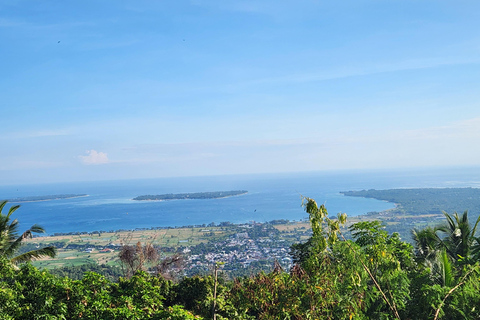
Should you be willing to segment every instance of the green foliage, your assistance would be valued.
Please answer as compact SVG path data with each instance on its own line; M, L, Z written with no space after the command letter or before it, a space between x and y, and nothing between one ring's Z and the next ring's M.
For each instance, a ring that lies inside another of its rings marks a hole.
M477 239L475 238L477 227L480 221L480 215L477 219L473 227L470 224L468 218L468 211L465 211L460 217L455 211L452 216L446 212L443 212L446 218L446 222L437 227L436 230L444 233L445 237L441 241L450 257L455 261L464 260L461 262L467 263L471 262L470 259L474 243Z
M27 263L21 268L15 280L22 285L21 290L21 294L19 303L22 307L17 310L16 319L32 319L39 318L39 315L44 315L51 319L65 319L65 314L67 310L67 292L64 288L68 288L71 281L67 278L58 278L45 271L40 271Z
M337 319L387 319L398 317L396 309L405 314L409 293L409 273L413 268L413 248L408 244L401 241L397 233L389 236L379 222L370 222L353 225L351 229L356 241L347 240L342 236L341 227L346 221L346 215L340 214L337 219L330 219L324 206L318 206L314 200L305 197L303 205L310 217L313 235L306 243L292 246L292 252L295 264L290 273L275 272L268 274L263 274L237 281L231 293L231 300L237 309L255 319L314 319L318 318Z
M86 272L90 271L105 276L108 280L113 281L118 281L119 277L123 275L121 268L117 266L106 265L104 264L100 265L92 263L82 264L84 265L74 266L64 266L49 270L50 273L61 277L67 277L73 280L81 280L84 276Z
M15 281L15 271L9 260L4 257L0 257L0 319L15 319L14 315L19 306L17 285Z
M197 315L195 315L189 311L183 309L183 307L178 305L174 305L162 310L158 313L158 315L152 317L152 319L157 320L163 319L166 320L192 320L196 319L199 320L203 319L203 318Z
M444 211L450 212L468 209L473 212L480 212L480 189L476 188L416 188L414 189L400 189L378 190L371 189L369 190L342 192L345 196L353 196L377 199L399 204L399 210L405 212L412 214L440 214Z
M182 279L173 289L173 304L181 304L187 309L197 314L208 316L212 313L214 280L211 276L199 277L201 276L195 276L193 277Z
M170 282L158 277L154 277L142 272L136 274L129 279L122 279L117 283L110 282L103 276L92 272L86 273L82 280L73 280L56 276L44 271L40 271L29 264L23 265L17 272L3 257L0 261L0 319L74 319L78 318L91 319L200 319L188 311L184 310L183 306L176 306L164 307L165 295L169 295L172 286Z
M392 311L396 310L399 314L406 313L405 309L409 298L410 274L414 271L413 254L413 249L411 245L400 240L399 236L395 233L390 235L384 230L384 226L379 221L371 221L354 224L350 227L355 243L361 248L357 251L359 259L364 262L369 271L372 280L379 285L370 285L367 291L367 300L370 302L364 312L371 318L386 319L392 317Z
M475 221L473 228L468 219L468 213L466 210L460 217L455 211L453 215L443 212L447 221L434 228L426 228L420 231L414 230L413 234L416 245L416 260L419 264L417 269L422 270L422 275L416 277L413 282L411 299L418 302L423 308L418 308L415 304L411 304L411 312L415 311L423 316L438 319L473 319L479 316L478 306L480 297L478 287L480 267L476 253L476 247L479 243L476 237L476 231L480 218Z
M17 255L18 251L22 245L24 239L32 237L34 233L44 233L45 231L42 227L36 224L29 229L24 231L20 236L18 232L18 223L17 219L11 220L11 215L20 207L19 205L11 206L7 214L3 214L2 211L8 201L5 200L0 202L0 256L7 258L13 263L16 264L31 261L43 257L55 257L56 253L56 248L51 246L21 253Z
M365 299L367 287L367 276L358 260L352 255L349 247L345 242L339 241L332 245L329 251L320 253L316 265L309 264L310 270L306 271L297 264L289 273L280 272L262 273L252 277L236 280L230 298L236 309L242 312L253 319L315 319L319 318L328 319L364 319L363 310L367 304Z

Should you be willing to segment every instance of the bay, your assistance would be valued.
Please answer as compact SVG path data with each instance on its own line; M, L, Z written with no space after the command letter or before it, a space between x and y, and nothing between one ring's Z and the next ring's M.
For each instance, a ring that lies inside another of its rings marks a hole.
M13 217L19 220L21 232L35 223L42 225L49 233L85 232L160 227L174 227L224 222L241 223L252 221L263 222L279 219L298 220L306 219L307 215L301 207L301 196L313 198L320 204L324 202L330 215L335 215L339 212L344 212L351 216L365 214L371 211L380 211L392 208L393 204L377 200L343 196L340 192L352 190L433 187L480 187L480 168L438 168L431 169L349 171L217 176L203 177L189 177L87 182L0 186L0 199L10 199L22 197L67 194L88 194L88 197L21 203L21 208L15 212ZM156 201L132 201L135 196L149 194L182 193L217 191L228 191L231 190L248 190L248 194L218 199ZM6 209L15 203L7 204Z

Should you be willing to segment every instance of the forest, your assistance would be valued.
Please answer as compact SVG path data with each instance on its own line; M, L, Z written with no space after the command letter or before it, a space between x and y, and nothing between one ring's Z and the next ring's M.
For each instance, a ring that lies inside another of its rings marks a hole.
M23 239L43 230L37 225L19 234L17 219L12 220L12 215L19 206L10 207L7 213L1 213L7 202L0 203L0 319L286 319L480 319L480 240L476 233L479 220L469 222L468 211L444 213L444 219L435 226L412 231L413 244L402 241L397 233L388 233L381 221L365 221L349 224L347 214L340 214L335 218L329 215L324 205L318 206L314 199L303 198L303 206L309 217L312 233L308 241L291 245L290 254L294 263L290 270L285 270L276 262L270 271L228 280L222 277L222 261L215 264L210 275L184 277L176 280L171 276L180 257L174 256L160 261L154 247L141 242L121 249L119 256L126 274L115 282L95 272L86 272L80 280L56 275L34 267L27 261L44 256L55 256L53 248L40 248L17 255ZM348 231L351 236L347 239L344 234Z

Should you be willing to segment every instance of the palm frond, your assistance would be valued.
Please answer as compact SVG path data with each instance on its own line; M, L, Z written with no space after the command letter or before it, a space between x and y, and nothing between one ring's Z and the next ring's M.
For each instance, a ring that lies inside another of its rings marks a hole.
M41 226L37 224L34 224L29 230L33 233L45 233L45 229Z
M456 228L456 225L454 220L452 216L446 212L444 210L443 213L446 218L446 223L437 227L437 230L441 231L447 234L450 234L454 232ZM453 217L457 216L457 214L458 213L454 212Z
M425 228L420 230L414 229L411 230L413 240L415 241L416 255L420 262L424 262L434 257L437 251L441 245L441 240L436 233L435 229L430 227Z
M20 205L15 205L11 207L10 206L8 213L6 215L7 218L11 218L10 217L19 207L20 209ZM1 203L4 205L0 205L0 214L3 208L6 204L9 201L5 200Z
M476 233L477 227L480 221L480 214L476 221L474 226L471 232L471 236L474 237L476 236Z
M8 241L14 241L17 237L18 239L18 221L19 220L15 219L4 229L1 230L6 230L6 231L8 234Z
M448 287L452 285L454 281L453 271L452 269L452 265L447 254L445 250L442 250L442 251L439 257L439 260L441 268L441 273L443 285Z
M51 246L39 249L30 251L22 254L11 259L10 261L15 264L26 262L39 259L41 258L48 257L54 258L56 255L56 248L52 246Z
M4 248L4 256L10 259L21 246L22 246L24 238L25 239L33 237L32 236L30 230L27 230L19 237L13 241L9 241L8 246L7 244Z
M15 254L21 246L24 239L32 237L32 233L43 233L45 232L44 228L37 224L34 225L19 236L18 233L18 219L10 220L11 216L21 205L15 205L10 207L7 214L3 214L2 211L7 203L7 199L0 202L0 255L8 259L15 264L45 257L56 257L56 247L48 247L24 253L16 257Z
M2 200L0 203L0 214L7 203L8 201L8 200Z

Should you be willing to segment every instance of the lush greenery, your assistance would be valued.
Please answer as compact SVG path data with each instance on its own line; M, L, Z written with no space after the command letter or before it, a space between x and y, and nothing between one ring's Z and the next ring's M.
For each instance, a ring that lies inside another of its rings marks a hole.
M75 266L65 266L56 268L49 270L50 273L61 277L67 277L73 280L81 280L84 276L86 272L93 272L103 276L107 279L111 281L117 281L124 273L121 268L122 267L103 264L86 263L81 265Z
M402 213L407 213L419 215L424 214L440 214L444 211L451 212L468 210L475 213L480 212L480 188L415 188L413 189L400 189L378 190L373 189L357 191L346 191L341 193L347 196L352 196L370 198L396 203L398 205L397 210Z
M395 233L389 234L380 221L363 221L350 225L351 239L344 238L347 215L339 214L337 218L330 218L324 205L318 206L313 199L305 198L303 205L310 218L312 234L308 241L293 245L291 249L294 265L290 270L283 270L277 263L271 272L258 274L229 281L211 275L186 277L174 282L160 275L149 275L135 264L135 274L115 282L95 273L88 272L79 280L53 275L25 263L18 271L5 257L0 257L0 319L189 319L212 318L214 313L218 319L480 319L480 240L476 233L479 220L471 224L467 214L445 213L443 223L431 228L413 230L415 245L406 243ZM144 247L139 243L132 253L145 256ZM132 255L135 262L139 257Z
M56 248L52 246L41 248L37 248L27 251L19 252L24 240L32 237L34 233L44 233L45 231L42 227L37 224L34 225L29 229L20 234L18 230L18 219L11 220L12 215L20 206L16 205L9 208L8 213L5 214L2 212L8 201L0 201L0 256L9 259L10 263L17 264L48 256L49 257L55 257L56 253Z
M248 193L248 191L244 190L236 190L232 191L224 191L208 192L188 193L172 194L150 195L137 196L132 200L174 200L197 199L209 199L222 198L240 195Z

